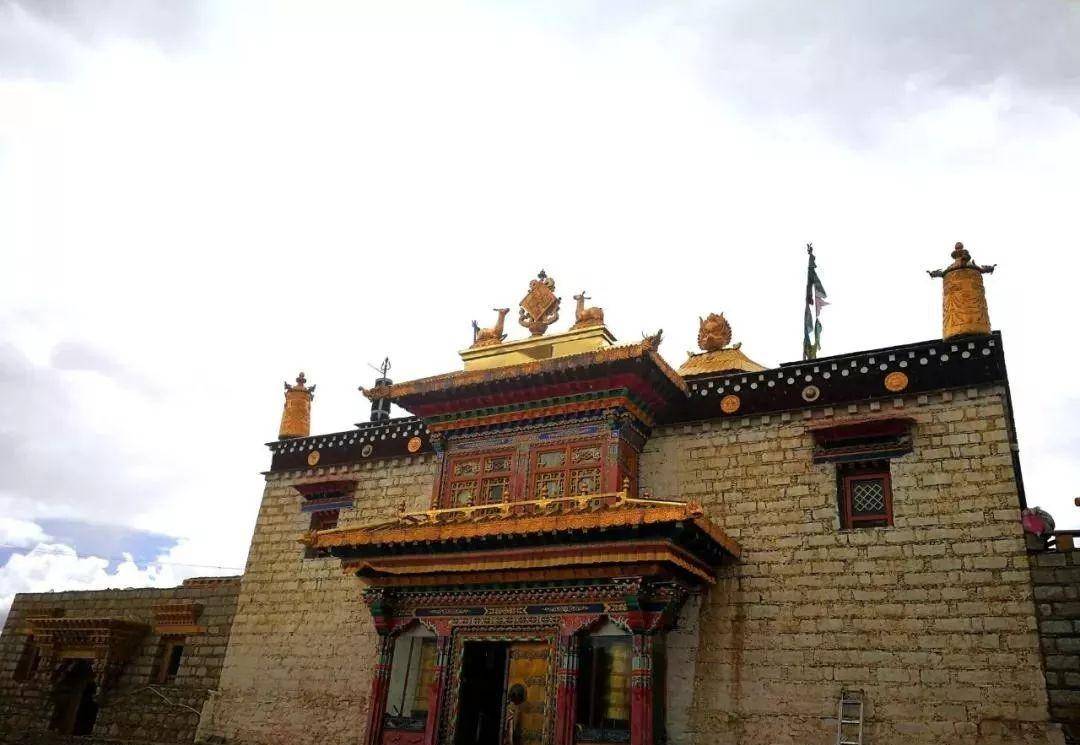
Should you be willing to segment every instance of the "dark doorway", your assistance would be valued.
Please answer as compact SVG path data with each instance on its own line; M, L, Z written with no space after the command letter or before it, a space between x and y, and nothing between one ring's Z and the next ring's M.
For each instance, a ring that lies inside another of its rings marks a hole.
M499 642L465 642L461 676L460 711L457 727L456 745L499 745L502 706L505 690L505 676L508 644Z
M63 734L84 735L92 734L99 707L95 700L96 686L92 664L86 660L68 660L63 663L58 681L54 687L52 697L54 707L49 729Z

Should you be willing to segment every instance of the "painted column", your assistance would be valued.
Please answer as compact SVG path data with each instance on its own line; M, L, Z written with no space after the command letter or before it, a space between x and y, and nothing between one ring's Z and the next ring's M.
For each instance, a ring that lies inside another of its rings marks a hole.
M394 643L394 638L386 634L379 634L377 645L376 662L369 700L369 715L367 731L367 735L364 741L366 745L380 745L386 708Z
M557 646L557 683L555 709L555 745L573 745L574 737L579 659L579 636L571 635L559 635Z
M442 704L445 699L449 668L449 660L451 649L451 637L447 635L440 635L437 639L436 655L434 673L429 698L428 714L424 734L423 745L437 745L440 713Z
M650 634L634 633L631 678L631 745L653 745L653 681L652 654L653 638Z

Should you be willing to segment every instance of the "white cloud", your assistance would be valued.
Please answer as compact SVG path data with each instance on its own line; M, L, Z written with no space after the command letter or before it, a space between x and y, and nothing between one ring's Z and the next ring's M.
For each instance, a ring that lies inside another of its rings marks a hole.
M73 590L96 590L110 588L141 587L168 587L178 585L181 580L171 567L152 564L146 567L139 567L129 554L110 571L108 559L90 556L80 558L72 547L61 544L39 543L29 552L12 554L0 569L0 620L5 618L16 593Z
M49 537L39 525L33 522L9 517L0 516L0 545L9 548L28 548L48 540Z

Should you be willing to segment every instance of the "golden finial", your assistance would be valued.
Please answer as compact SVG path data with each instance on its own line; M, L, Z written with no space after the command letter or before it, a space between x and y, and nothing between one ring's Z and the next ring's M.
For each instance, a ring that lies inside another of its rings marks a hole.
M294 386L285 381L285 401L279 433L279 439L288 439L310 436L310 410L316 386L307 387L305 374L300 371Z
M944 269L928 271L930 277L943 279L943 340L961 336L990 334L991 328L982 274L992 273L997 265L981 266L975 263L961 242L957 242L951 254L954 262Z
M604 325L604 312L602 308L598 307L585 307L585 301L590 299L583 290L580 294L573 297L577 304L575 310L575 323L571 326L571 330Z
M547 328L558 320L561 301L554 293L556 283L542 269L536 279L530 281L529 290L520 303L519 323L528 329L533 336L541 336Z
M470 348L475 348L500 344L507 337L503 331L505 318L509 311L509 308L495 308L494 310L497 314L497 321L494 327L488 328L481 328L475 320L472 322L474 337L473 342Z

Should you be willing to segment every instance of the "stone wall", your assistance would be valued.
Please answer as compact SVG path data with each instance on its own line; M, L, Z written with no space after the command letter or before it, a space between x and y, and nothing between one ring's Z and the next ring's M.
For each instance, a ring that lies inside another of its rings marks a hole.
M1063 725L1070 742L1080 742L1080 550L1033 552L1030 556L1040 635L1045 664L1045 673L1051 716Z
M220 687L199 736L241 743L318 743L322 745L353 745L364 733L375 643L371 615L361 599L361 581L343 572L339 560L331 558L306 559L298 538L309 527L310 515L300 511L302 500L293 483L357 478L355 509L342 510L339 526L359 525L393 514L404 502L409 510L429 507L435 468L434 456L428 455L269 475L253 537Z
M698 500L715 523L739 541L745 552L697 606L688 606L678 637L670 640L683 664L669 664L670 741L682 745L835 744L836 712L842 689L859 691L865 703L865 743L1060 743L1061 733L1049 723L1035 614L1006 424L1005 389L996 387L908 397L892 401L668 427L655 432L641 459L642 481L656 496ZM891 413L914 418L914 452L892 460L894 527L840 530L834 464L813 464L808 424Z
M65 618L117 618L145 622L150 628L132 659L126 665L113 688L99 695L100 709L93 732L99 737L156 742L192 742L201 710L210 690L217 688L239 590L239 578L215 579L190 580L178 588L113 590L17 594L0 637L0 743L40 742L51 715L51 671L43 669L29 680L16 680L16 670L28 641L28 619L61 615ZM192 600L203 606L198 622L206 632L188 635L175 682L161 686L152 679L158 663L160 636L154 632L153 606L173 600Z

